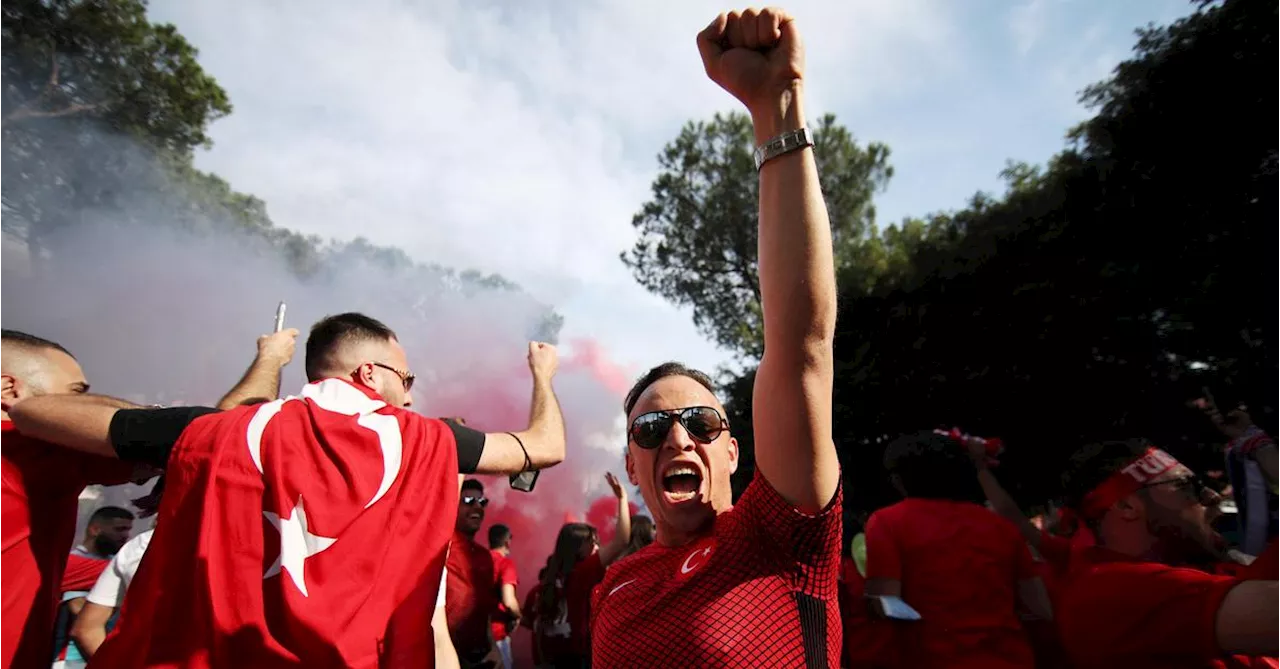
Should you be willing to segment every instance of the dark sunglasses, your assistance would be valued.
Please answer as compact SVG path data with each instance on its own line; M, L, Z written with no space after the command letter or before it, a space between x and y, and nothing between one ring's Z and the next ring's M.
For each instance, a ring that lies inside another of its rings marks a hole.
M488 498L481 496L478 497L474 496L463 496L461 499L462 504L466 506L477 504L482 508L485 508L489 502Z
M372 362L373 365L394 372L401 380L405 391L409 392L412 388L416 379L416 375L411 372L400 370L392 366L377 362Z
M1179 491L1194 501L1203 501L1207 496L1211 494L1216 497L1217 493L1208 488L1207 484L1199 476L1186 476L1182 477L1149 483L1142 486L1143 489L1166 484L1173 484L1175 490Z
M654 411L640 415L632 422L628 435L639 447L649 450L657 448L663 443L674 424L678 421L694 440L704 444L712 442L722 433L728 429L728 422L714 407L696 406L681 409Z

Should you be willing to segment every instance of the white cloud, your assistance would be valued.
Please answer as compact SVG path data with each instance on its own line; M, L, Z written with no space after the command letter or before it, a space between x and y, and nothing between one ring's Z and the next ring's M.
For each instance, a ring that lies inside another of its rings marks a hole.
M1009 29L1014 41L1016 51L1021 56L1025 56L1034 48L1044 32L1048 19L1048 0L1029 0L1025 3L1014 7L1010 12L1008 23Z
M722 8L719 3L577 3L525 2L502 4L445 0L417 6L386 0L359 4L327 0L288 6L244 0L201 4L166 0L152 4L152 19L172 22L201 50L200 62L227 89L237 110L211 129L216 147L197 162L265 200L277 224L310 233L347 238L359 235L401 247L420 260L503 273L565 308L568 334L597 335L626 362L644 364L672 357L710 368L724 358L692 328L688 315L643 292L616 258L634 239L629 219L643 201L656 167L653 157L686 120L737 107L736 102L705 79L694 43L694 35ZM948 35L942 3L931 0L868 2L802 2L793 7L808 45L814 106L909 86L909 72Z

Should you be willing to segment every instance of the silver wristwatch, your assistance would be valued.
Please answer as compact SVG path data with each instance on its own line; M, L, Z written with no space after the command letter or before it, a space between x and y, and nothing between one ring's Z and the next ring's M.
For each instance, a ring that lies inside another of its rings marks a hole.
M754 159L758 171L765 162L786 153L815 145L812 133L809 128L804 127L799 129L783 133L773 138L756 148L754 152Z

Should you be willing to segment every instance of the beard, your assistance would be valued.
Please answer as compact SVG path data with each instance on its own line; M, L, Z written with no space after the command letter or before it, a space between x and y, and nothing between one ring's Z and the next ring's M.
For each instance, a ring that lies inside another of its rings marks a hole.
M93 548L95 553L109 557L114 555L119 552L125 541L123 541L100 535L93 540Z
M1149 516L1148 529L1158 540L1158 552L1162 563L1173 565L1186 565L1201 568L1209 568L1227 559L1225 538L1205 525L1197 525L1179 517L1164 519Z

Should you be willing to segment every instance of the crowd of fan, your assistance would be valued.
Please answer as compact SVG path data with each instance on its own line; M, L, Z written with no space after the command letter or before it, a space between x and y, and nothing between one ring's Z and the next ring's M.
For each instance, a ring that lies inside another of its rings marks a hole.
M487 548L476 541L489 502L475 474L511 476L512 486L535 495L536 472L571 458L553 382L559 361L554 346L532 341L527 349L532 388L528 426L488 432L410 411L415 375L393 329L358 312L326 317L310 328L305 353L307 384L296 396L279 397L280 371L294 356L296 329L262 336L250 371L215 407L145 407L91 393L77 359L53 341L6 329L0 354L3 412L3 668L90 663L96 667L511 667L511 636L527 628L539 667L801 667L1018 668L1277 667L1276 446L1239 409L1222 416L1210 402L1203 407L1228 437L1226 466L1243 520L1235 545L1215 530L1222 502L1188 467L1140 438L1085 445L1064 465L1063 513L1047 525L1024 517L993 473L991 443L953 430L905 434L887 446L884 471L905 499L870 515L851 542L842 540L843 481L831 428L836 283L830 227L804 111L804 57L798 29L785 11L766 9L720 14L696 39L708 77L743 103L753 120L759 172L759 276L764 342L751 411L756 475L735 502L729 481L739 464L738 444L708 375L677 363L659 364L639 379L624 400L626 482L638 489L652 518L631 518L626 485L606 473L618 503L616 528L604 546L590 524L564 524L536 583L520 588L513 560L542 560L513 551L516 539L503 525L489 527ZM73 549L78 494L85 486L148 479L164 474L138 508L156 515L156 528L127 541L134 516L124 509L101 508Z

